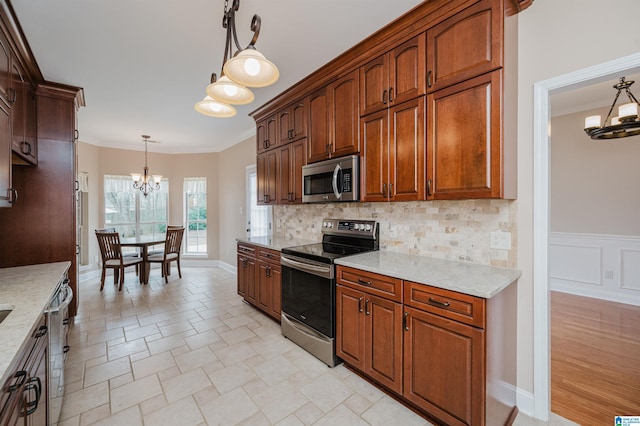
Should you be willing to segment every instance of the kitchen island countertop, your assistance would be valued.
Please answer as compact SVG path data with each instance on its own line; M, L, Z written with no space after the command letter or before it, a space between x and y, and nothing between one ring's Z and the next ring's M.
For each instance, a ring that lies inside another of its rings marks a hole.
M70 266L70 262L51 263L7 268L0 268L0 308L13 307L12 311L0 325L0 385L5 382L10 371L8 371L14 360L23 350L33 328L40 319L43 312L48 306L49 301L62 277Z
M345 257L335 260L336 264L428 285L440 288L487 299L496 295L520 277L521 271L513 269L501 268L414 255L385 251L374 251Z
M240 243L244 243L263 247L279 251L283 248L296 246L300 245L317 243L319 241L308 240L277 235L271 235L267 236L257 236L241 238L237 238L236 241Z

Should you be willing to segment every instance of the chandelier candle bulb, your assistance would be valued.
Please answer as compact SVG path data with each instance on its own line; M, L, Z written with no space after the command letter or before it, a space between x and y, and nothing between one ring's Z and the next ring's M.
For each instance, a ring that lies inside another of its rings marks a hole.
M619 125L620 123L620 117L616 116L615 116L611 118L611 126Z
M198 102L194 105L194 109L200 113L208 116L220 118L226 118L235 116L237 114L237 110L231 106L220 102L207 95L202 101Z
M209 97L222 103L240 105L248 104L254 100L254 94L247 88L231 80L225 75L224 75L206 87L206 91Z
M618 111L618 116L619 120L623 121L626 119L635 119L638 115L638 104L634 103L627 103L619 106Z
M585 118L585 129L597 128L600 127L601 123L601 116L599 115L595 115L593 116L589 116Z

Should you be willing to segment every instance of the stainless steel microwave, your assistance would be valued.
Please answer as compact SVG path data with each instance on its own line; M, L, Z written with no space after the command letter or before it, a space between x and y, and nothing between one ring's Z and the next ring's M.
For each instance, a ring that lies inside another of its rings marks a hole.
M303 176L303 191L302 202L309 203L351 201L358 201L359 197L359 158L356 154L351 156L336 158L303 166L302 172Z

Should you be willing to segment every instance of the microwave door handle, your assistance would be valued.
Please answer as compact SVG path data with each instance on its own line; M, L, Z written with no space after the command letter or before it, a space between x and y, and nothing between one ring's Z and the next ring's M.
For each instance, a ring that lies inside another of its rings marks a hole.
M341 168L339 164L337 164L333 172L332 186L334 194L336 198L336 199L340 199L342 195L341 191L338 190L338 177L341 171Z

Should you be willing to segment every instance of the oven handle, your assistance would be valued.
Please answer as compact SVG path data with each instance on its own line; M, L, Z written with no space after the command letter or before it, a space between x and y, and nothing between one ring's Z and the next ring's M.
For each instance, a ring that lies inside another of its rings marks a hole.
M324 266L317 266L303 261L295 260L290 256L285 255L281 255L281 265L289 267L297 270L328 279L333 279L333 269L331 265Z

